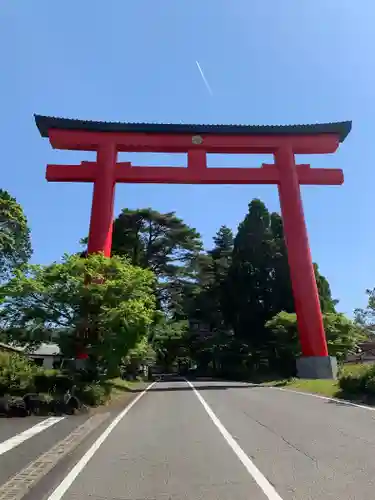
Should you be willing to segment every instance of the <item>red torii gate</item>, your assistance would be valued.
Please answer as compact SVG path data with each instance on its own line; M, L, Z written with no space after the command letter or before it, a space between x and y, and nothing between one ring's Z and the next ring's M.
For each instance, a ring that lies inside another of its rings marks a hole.
M330 378L335 375L336 365L328 353L319 300L300 194L300 185L342 185L344 173L339 169L311 169L309 165L295 165L295 154L321 154L334 153L350 131L352 122L306 125L276 126L152 124L114 123L76 120L35 115L36 123L42 137L48 137L53 149L97 151L97 162L83 162L79 165L47 165L46 179L50 182L93 182L94 186L88 245L88 253L103 252L107 257L111 254L114 196L116 183L235 184L278 184L280 202L300 339L303 356L298 362L299 375L316 378ZM117 152L144 152L187 153L188 167L156 167L134 166L129 162L117 162ZM259 168L207 168L207 153L238 154L274 154L274 164L264 164Z

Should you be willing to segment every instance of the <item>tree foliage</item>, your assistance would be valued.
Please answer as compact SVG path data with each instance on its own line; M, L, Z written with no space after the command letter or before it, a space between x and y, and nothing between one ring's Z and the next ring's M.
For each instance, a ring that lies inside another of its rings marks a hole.
M249 205L249 211L244 220L239 226L234 245L232 264L228 274L231 302L227 302L228 306L227 317L232 323L237 334L245 338L250 338L254 345L264 342L264 325L272 317L280 311L294 312L294 303L290 279L287 252L283 236L282 220L277 213L270 214L264 204L259 200L253 200ZM334 307L328 282L324 277L319 274L318 268L315 264L318 289L324 312L334 312Z
M324 326L326 334L329 353L332 356L336 356L339 361L345 359L346 355L354 350L359 342L364 340L363 332L354 322L341 313L325 313L323 317ZM282 311L266 323L266 327L273 335L273 343L278 357L281 358L286 356L292 360L301 355L300 347L298 342L297 321L296 314Z
M102 256L66 256L62 262L46 266L28 266L26 272L17 269L14 278L1 288L1 296L5 301L0 314L1 326L8 337L20 343L37 343L55 336L66 354L72 354L79 343L97 363L111 372L122 362L133 373L141 363L157 361L167 370L189 357L202 367L227 376L244 371L248 373L265 365L270 369L290 370L294 358L300 354L293 297L282 220L278 213L270 213L262 201L255 199L248 205L248 210L235 235L226 225L220 227L213 239L213 248L204 252L200 234L171 212L163 214L150 208L135 210L124 209L114 222L112 250L114 257L106 259ZM360 337L350 321L335 312L336 301L332 299L329 283L314 263L315 275L330 348L340 358ZM156 313L156 309L162 309L164 314Z
M151 269L158 277L170 277L186 271L185 267L202 247L199 233L194 229L188 226L172 212L163 214L150 208L134 210L124 209L114 223L113 234L112 253L119 255L125 255L131 259L132 264Z
M7 392L14 393L26 391L32 388L34 377L38 372L38 368L24 356L16 353L0 353L0 396L3 396Z
M151 209L133 210L124 209L114 223L113 252L128 257L132 263L154 271L158 279L157 287L159 303L163 305L166 316L164 323L154 326L155 334L152 341L159 362L168 368L178 359L188 354L202 368L228 374L244 370L248 372L263 366L285 372L292 371L293 360L299 355L299 342L295 323L287 327L284 323L296 317L282 219L278 213L270 213L262 200L254 199L249 203L248 210L234 237L230 228L221 225L213 240L213 248L203 252L200 236L173 213L163 214ZM345 352L351 342L350 338L357 339L350 324L345 323L345 317L336 315L335 308L337 301L333 300L328 280L320 274L318 266L314 263L314 268L321 307L330 332L331 351L336 344L336 351L341 357L340 344ZM278 328L269 328L274 317ZM282 327L282 331L276 336L275 329ZM188 321L189 331L184 327Z
M124 209L114 222L113 231L112 254L127 257L133 265L152 270L157 278L156 287L159 305L171 314L178 316L181 312L181 302L183 298L185 289L189 287L194 271L194 261L203 247L199 233L185 223L172 212L164 214L150 208L136 210Z
M338 301L332 298L331 290L328 281L324 276L320 274L318 266L315 262L314 264L314 269L317 285L319 296L321 309L323 313L335 313L336 311L335 305L337 305Z
M32 345L55 338L66 357L74 356L78 337L80 346L85 347L90 355L104 368L111 371L117 367L123 357L148 333L148 329L153 320L155 308L155 301L153 292L154 276L152 272L133 266L127 261L118 257L108 259L101 255L91 255L85 259L75 256L65 256L62 262L46 266L38 265L30 265L26 273L18 271L13 279L1 288L1 295L4 301L0 317L2 327L10 339L19 343Z
M30 232L27 224L27 220L21 207L13 197L6 191L0 189L0 282L9 278L13 270L28 261L32 252L30 238Z
M228 299L227 306L224 312L228 322L232 324L237 336L243 339L250 339L254 349L259 342L263 342L263 326L272 314L273 305L272 301L273 283L277 279L273 265L273 239L270 214L263 203L259 200L253 200L249 205L249 211L244 220L240 224L234 242L233 257L231 266L228 275Z
M366 308L359 308L355 309L354 314L357 325L363 329L364 333L371 336L375 334L375 288L371 289L367 289L366 293L368 300Z
M295 312L289 269L287 251L284 240L282 218L276 213L270 214L263 202L255 198L249 205L248 213L240 224L235 239L228 228L221 228L214 239L214 248L198 258L199 270L193 296L187 303L188 317L201 322L209 331L208 336L201 332L191 332L191 346L192 354L201 366L215 365L226 372L240 369L250 371L264 365L275 370L292 371L293 359L297 356L298 340L297 331L294 329L294 337L276 336L265 324L282 311L291 314ZM330 287L326 278L319 273L318 266L314 265L322 312L334 314L336 301L332 300Z
M206 253L198 256L195 263L196 267L195 285L189 289L190 295L185 305L187 314L190 319L195 319L207 324L213 330L223 326L224 320L222 313L227 294L226 291L228 270L231 264L233 247L233 235L231 230L227 226L222 226L218 231L214 237L214 247Z
M164 320L155 325L152 332L152 345L155 352L158 363L166 370L171 370L174 364L179 362L187 357L186 342L186 334L188 330L188 323L185 321Z
M144 336L140 340L135 346L129 350L127 354L122 360L122 366L126 374L135 377L138 375L138 372L141 365L153 365L156 361L156 353L153 346L149 341L148 337Z

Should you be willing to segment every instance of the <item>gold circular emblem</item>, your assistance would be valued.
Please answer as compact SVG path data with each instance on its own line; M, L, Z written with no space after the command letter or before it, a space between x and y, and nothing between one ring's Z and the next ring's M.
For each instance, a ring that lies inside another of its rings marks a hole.
M201 144L203 143L203 139L200 135L196 135L192 137L192 143L195 144Z

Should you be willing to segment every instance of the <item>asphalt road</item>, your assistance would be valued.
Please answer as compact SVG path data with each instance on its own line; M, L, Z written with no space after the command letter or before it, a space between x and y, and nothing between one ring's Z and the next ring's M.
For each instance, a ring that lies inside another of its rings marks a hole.
M10 478L20 471L39 456L53 447L56 443L64 438L78 426L86 420L87 416L81 416L74 417L56 418L56 422L49 426L46 426L37 433L31 434L32 431L40 425L47 424L56 417L49 418L37 417L0 419L0 485L4 484ZM24 441L18 444L16 440L23 436L25 432L29 432ZM7 452L2 448L6 446Z
M105 425L83 450L76 454L31 497L46 500L215 500L265 500L329 500L369 500L375 498L375 411L277 389L249 386L245 384L225 382L193 382L195 391L184 381L174 382L158 382L131 407L128 412L114 415L109 427ZM44 435L62 432L63 426L73 426L72 419L65 419L0 457L0 467L8 455L16 462L15 453L21 454L34 441L42 440ZM0 420L0 439L3 424Z

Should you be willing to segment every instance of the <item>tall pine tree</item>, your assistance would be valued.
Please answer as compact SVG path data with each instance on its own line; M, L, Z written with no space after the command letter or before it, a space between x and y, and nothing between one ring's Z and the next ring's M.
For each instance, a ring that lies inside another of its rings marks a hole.
M174 212L162 213L149 208L134 210L124 209L114 222L113 232L112 253L116 255L125 256L131 259L132 264L151 269L158 278L157 292L160 307L164 308L169 314L179 319L183 316L183 299L186 288L191 288L191 282L194 277L194 263L202 248L202 243L200 235L195 229L189 226L176 216Z
M233 257L228 274L226 297L223 301L225 318L227 323L232 325L237 339L246 342L252 357L257 361L261 358L271 359L275 348L275 339L270 336L270 332L265 327L265 323L281 311L295 312L286 245L284 239L282 219L276 212L270 215L264 203L256 199L249 204L249 210L244 220L239 226L234 242ZM329 284L325 277L320 274L317 265L314 266L322 312L335 312L336 301L332 299Z
M270 303L272 299L273 265L272 259L273 245L273 237L270 225L271 217L264 203L255 198L249 205L249 210L244 220L239 226L234 242L233 257L228 276L227 298L224 311L226 321L232 325L237 337L248 341L252 347L257 348L262 345L264 325L269 318L270 312Z

